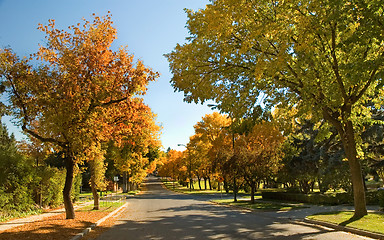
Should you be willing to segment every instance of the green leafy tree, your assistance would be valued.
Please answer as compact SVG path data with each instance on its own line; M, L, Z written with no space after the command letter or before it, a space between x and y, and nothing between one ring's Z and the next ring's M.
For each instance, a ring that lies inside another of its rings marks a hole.
M39 177L34 170L34 163L32 159L21 154L18 150L15 138L13 134L9 135L5 126L0 122L0 207L1 215L5 216L9 213L27 211L33 208L34 200L33 202L34 191L34 187L36 184L36 179Z
M370 117L370 112L364 103L369 100L374 101L376 105L381 104L383 94L382 81L384 61L384 54L382 28L384 21L383 0L364 1L303 1L295 0L281 1L213 0L206 8L195 12L187 10L188 18L187 26L190 33L189 42L183 45L177 45L174 51L167 55L173 75L172 84L176 90L183 91L187 102L203 102L212 98L223 111L241 114L251 110L262 100L267 108L280 102L283 107L297 106L299 113L311 113L314 119L324 119L336 129L341 140L349 164L354 197L355 217L367 215L364 187L360 160L361 154L358 150L360 129L359 124L367 121Z

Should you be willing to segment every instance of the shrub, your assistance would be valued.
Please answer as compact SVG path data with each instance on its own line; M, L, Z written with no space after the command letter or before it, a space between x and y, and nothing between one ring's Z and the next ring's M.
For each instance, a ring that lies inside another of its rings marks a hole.
M347 193L345 194L340 195L336 194L323 194L319 193L307 194L298 193L280 192L262 192L262 198L265 199L270 199L288 201L292 201L305 203L316 204L335 205L339 204L348 203L350 202L350 198Z
M383 210L384 206L384 188L380 188L377 192L377 197L378 199L379 205Z

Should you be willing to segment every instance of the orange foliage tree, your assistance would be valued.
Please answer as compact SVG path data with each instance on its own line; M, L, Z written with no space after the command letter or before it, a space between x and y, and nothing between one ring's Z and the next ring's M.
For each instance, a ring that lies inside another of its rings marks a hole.
M270 122L262 122L255 125L249 133L240 135L236 140L235 145L235 150L233 160L237 162L240 172L251 189L251 202L254 203L254 196L257 184L261 181L276 174L281 165L280 161L282 156L281 145L283 142L284 138L277 128Z
M140 184L148 173L152 173L156 167L156 156L151 156L155 150L161 147L161 143L159 139L160 131L161 127L156 124L155 117L157 116L148 109L147 113L143 111L141 117L136 119L137 121L131 124L135 127L136 132L132 132L121 139L121 143L112 142L109 150L114 152L110 157L119 173L123 176L123 192L131 191L130 187L132 183Z
M180 181L184 182L186 180L187 176L187 169L184 165L184 152L179 151L170 149L167 153L162 165L159 170L158 174L163 177L170 177L175 181Z
M195 131L194 135L190 137L190 141L187 145L188 153L192 162L194 163L195 175L198 177L200 190L201 189L200 182L200 177L204 178L205 186L206 190L206 181L208 180L210 188L212 190L211 181L211 177L214 175L218 175L214 173L215 167L215 163L216 155L213 149L214 144L221 134L226 127L227 129L231 122L231 121L228 117L217 112L210 114L206 114L194 127Z
M116 52L110 49L112 43L116 38L116 29L112 26L111 15L109 14L102 18L95 16L92 22L84 20L83 24L72 25L66 30L60 30L56 28L54 20L50 20L47 26L39 25L39 29L46 34L47 46L40 46L39 50L28 59L20 59L9 48L0 50L0 76L7 88L7 92L10 97L10 107L14 116L18 119L24 132L64 153L67 173L63 193L67 219L74 219L75 215L70 195L73 179L73 175L76 164L84 159L84 153L86 149L100 142L113 138L118 142L126 135L132 134L137 126L131 125L143 110L147 112L148 108L138 96L145 94L148 82L154 80L159 74L146 67L140 61L134 62L133 55L128 54L127 48L121 47ZM39 66L34 68L33 64L38 62Z

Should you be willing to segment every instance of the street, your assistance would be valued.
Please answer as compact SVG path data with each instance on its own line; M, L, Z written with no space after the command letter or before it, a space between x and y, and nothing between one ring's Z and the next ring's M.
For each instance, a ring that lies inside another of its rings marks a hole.
M163 188L161 183L158 179L151 177L145 184L146 189L143 194L127 200L129 205L120 216L115 226L99 236L98 240L137 239L231 239L341 239L369 239L364 237L359 236L305 223L301 221L304 216L310 213L309 209L298 210L294 210L287 212L262 212L241 210L223 206L219 206L208 202L210 196L178 194Z

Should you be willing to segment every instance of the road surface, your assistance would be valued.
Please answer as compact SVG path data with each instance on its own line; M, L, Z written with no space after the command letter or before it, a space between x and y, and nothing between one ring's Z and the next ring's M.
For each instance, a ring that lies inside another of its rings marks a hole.
M163 188L161 182L155 178L149 178L145 186L147 190L142 194L128 200L129 205L120 216L119 219L113 227L99 236L98 240L111 240L130 239L134 240L143 239L163 240L174 239L269 239L273 240L286 239L321 239L325 240L346 239L354 240L367 238L354 235L304 223L300 221L305 215L309 213L309 210L295 210L287 212L253 212L235 209L230 207L220 206L207 202L209 197L178 194Z

